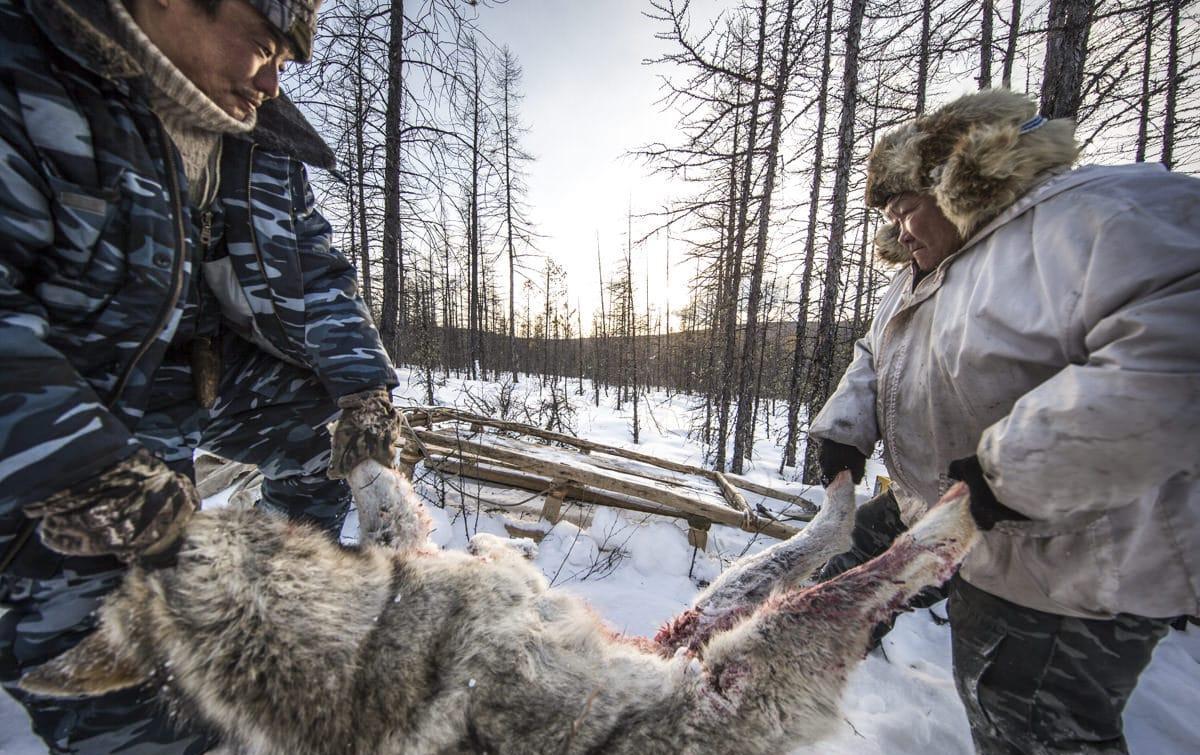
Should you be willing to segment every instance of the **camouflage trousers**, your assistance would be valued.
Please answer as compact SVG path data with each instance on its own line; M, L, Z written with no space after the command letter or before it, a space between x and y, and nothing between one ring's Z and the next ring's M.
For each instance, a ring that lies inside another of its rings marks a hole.
M955 578L949 602L955 683L967 712L977 753L984 755L1032 755L1070 753L1117 755L1128 753L1122 726L1122 713L1142 671L1150 662L1152 651L1169 630L1170 621L1122 614L1111 620L1087 620L1045 613L1013 604Z
M257 465L264 475L260 505L312 523L336 536L348 511L350 496L346 482L329 480L325 474L330 458L330 439L324 425L336 415L336 405L312 374L278 360L232 335L223 342L223 374L216 405L207 413L196 406L187 359L171 359L156 373L153 400L134 432L146 447L177 470L191 474L193 450L200 447L230 459ZM88 699L50 700L25 694L14 686L23 672L71 648L95 627L95 611L104 596L120 582L123 567L116 559L63 557L44 548L34 536L8 573L0 576L0 603L6 610L0 617L0 684L28 710L34 730L54 753L158 753L194 755L208 751L217 741L209 732L175 723L152 687L145 686Z

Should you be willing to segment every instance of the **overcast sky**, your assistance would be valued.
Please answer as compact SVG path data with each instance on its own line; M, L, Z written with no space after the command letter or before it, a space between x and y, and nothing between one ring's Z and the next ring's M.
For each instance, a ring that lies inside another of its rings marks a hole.
M582 301L584 327L588 330L591 313L598 307L596 245L597 232L607 278L623 258L627 210L632 202L634 213L660 208L672 191L665 180L653 176L626 152L656 140L669 140L675 118L660 113L658 69L642 64L665 48L654 36L658 25L641 14L648 6L646 0L510 0L504 5L480 9L479 26L498 46L508 45L522 64L523 74L522 120L531 129L524 143L536 160L530 166L528 203L542 238L538 243L542 252L567 269L572 307ZM665 284L667 239L656 239L634 253L635 279L650 265L652 306L662 312L668 295ZM690 270L678 266L683 244L676 240L671 251L670 306L677 311L684 303ZM646 293L639 282L638 307L643 307ZM634 238L642 236L635 221Z

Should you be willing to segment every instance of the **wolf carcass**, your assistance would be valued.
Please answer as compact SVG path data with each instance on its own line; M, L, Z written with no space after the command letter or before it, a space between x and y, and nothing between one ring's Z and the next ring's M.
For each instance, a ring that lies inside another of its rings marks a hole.
M653 640L620 636L604 626L579 599L548 588L542 574L498 537L477 536L466 553L441 551L427 544L428 520L419 501L395 473L369 461L350 475L366 522L363 532L380 544L343 549L307 528L252 511L218 510L194 517L176 567L151 571L135 568L103 607L101 627L77 648L24 677L25 689L51 695L97 694L157 677L177 707L217 727L233 743L251 752L272 753L775 753L825 736L835 721L848 670L865 654L872 625L896 611L922 587L943 581L955 570L976 536L961 484L880 558L815 587L797 588L823 561L847 548L854 510L853 487L846 472L830 486L822 512L802 533L731 566L685 613L666 625Z

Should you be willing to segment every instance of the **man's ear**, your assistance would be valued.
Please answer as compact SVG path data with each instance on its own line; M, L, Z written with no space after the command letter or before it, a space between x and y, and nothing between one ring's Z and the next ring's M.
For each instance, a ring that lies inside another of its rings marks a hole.
M102 631L96 631L84 639L79 645L24 675L18 683L19 688L30 693L52 697L83 697L96 696L138 685L147 680L148 676L132 662L119 657L104 637Z

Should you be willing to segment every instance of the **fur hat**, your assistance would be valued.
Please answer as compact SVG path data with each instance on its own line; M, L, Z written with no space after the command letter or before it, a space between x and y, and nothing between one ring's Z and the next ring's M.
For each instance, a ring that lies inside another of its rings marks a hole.
M1045 170L1072 164L1079 150L1074 138L1074 123L1069 119L1046 120L1037 115L1037 106L1028 96L1005 89L990 89L963 96L890 132L879 141L869 157L865 196L870 207L882 208L896 195L907 192L933 195L940 209L965 239L1027 192ZM878 256L885 261L897 264L909 261L910 253L898 242L899 228L892 223L878 232L875 239Z
M306 63L311 59L313 41L316 29L316 15L322 0L248 0L249 4L260 12L277 31L291 42L297 62Z

